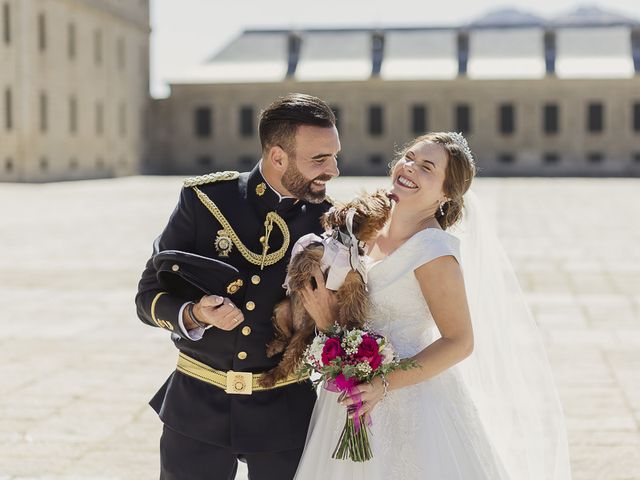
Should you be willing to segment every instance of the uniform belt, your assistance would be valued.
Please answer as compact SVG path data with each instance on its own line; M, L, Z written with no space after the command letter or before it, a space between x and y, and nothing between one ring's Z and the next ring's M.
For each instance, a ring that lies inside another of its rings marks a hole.
M296 374L291 374L286 378L278 381L271 387L262 387L259 382L263 374L259 373L227 371L223 371L215 369L181 352L180 351L177 366L177 370L184 374L213 385L222 389L229 394L240 394L249 395L254 391L263 391L281 387L305 380L310 377L308 375L300 377Z

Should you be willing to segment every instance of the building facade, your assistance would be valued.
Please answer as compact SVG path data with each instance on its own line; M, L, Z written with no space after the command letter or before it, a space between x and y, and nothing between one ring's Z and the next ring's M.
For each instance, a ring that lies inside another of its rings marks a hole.
M466 132L483 175L596 176L640 176L640 32L636 21L607 16L600 12L582 12L552 21L520 16L506 22L489 16L465 27L314 30L246 30L207 63L171 81L171 96L152 103L153 119L147 168L162 173L195 173L226 169L249 169L261 155L257 133L258 112L277 97L290 92L304 92L319 96L335 107L342 144L340 168L345 175L385 175L397 149L413 137L434 130Z
M0 118L0 181L23 181L34 182L118 176L137 173L146 148L146 122L149 106L149 0L0 0Z

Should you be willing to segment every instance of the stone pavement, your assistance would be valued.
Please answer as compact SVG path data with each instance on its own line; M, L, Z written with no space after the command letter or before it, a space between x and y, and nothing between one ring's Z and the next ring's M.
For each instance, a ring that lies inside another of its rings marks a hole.
M133 301L138 277L151 250L152 239L160 232L177 199L181 179L173 177L136 177L120 179L41 185L0 184L0 456L0 480L11 479L130 479L141 480L157 478L160 423L146 403L174 367L175 353L166 332L144 326L136 319ZM544 336L567 418L574 480L640 480L640 226L640 180L552 179L479 179L475 189L492 208L500 232ZM362 187L371 189L386 182L380 178L339 178L329 185L334 198L346 198ZM243 470L237 478L247 478Z

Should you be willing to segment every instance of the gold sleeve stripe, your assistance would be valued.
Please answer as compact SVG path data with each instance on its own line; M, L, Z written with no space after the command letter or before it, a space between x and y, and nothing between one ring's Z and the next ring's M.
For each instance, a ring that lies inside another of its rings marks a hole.
M151 304L151 316L153 321L160 327L162 327L162 326L158 321L155 314L155 310L156 304L159 298L163 295L167 294L169 292L159 292L154 298Z

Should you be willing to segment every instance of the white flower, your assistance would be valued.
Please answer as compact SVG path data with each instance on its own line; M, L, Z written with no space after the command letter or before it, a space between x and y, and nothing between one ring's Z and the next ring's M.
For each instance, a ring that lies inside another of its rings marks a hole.
M380 353L382 357L382 364L389 364L393 362L396 356L395 352L392 347L390 343L386 343L382 349Z
M367 375L371 373L372 369L368 362L361 362L357 364L356 369L361 373Z

